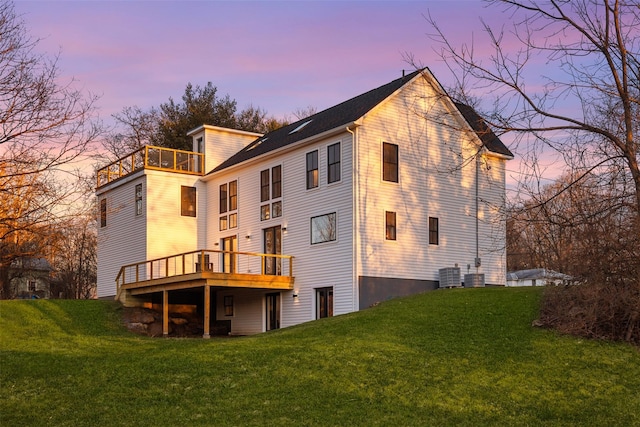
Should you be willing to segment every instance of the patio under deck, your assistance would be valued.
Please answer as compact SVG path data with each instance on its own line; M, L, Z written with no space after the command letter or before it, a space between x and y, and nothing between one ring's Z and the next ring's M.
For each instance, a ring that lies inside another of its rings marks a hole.
M293 257L288 255L251 253L214 250L199 250L128 265L122 266L116 280L117 284L116 300L126 300L126 296L139 296L162 292L163 320L163 335L168 337L169 313L169 292L174 291L204 288L204 338L210 338L210 304L211 288L235 288L277 290L293 290L294 283L293 270Z

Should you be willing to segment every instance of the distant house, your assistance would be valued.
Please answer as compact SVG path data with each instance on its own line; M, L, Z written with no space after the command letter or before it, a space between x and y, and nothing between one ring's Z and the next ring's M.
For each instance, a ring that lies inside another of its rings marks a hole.
M564 285L572 283L574 279L568 275L551 270L542 268L535 269L531 269L515 271L507 273L507 286L513 287L520 286L531 286Z
M462 268L482 276L487 285L505 285L506 272L505 239L505 163L514 156L471 108L450 100L428 69L411 73L342 103L264 135L205 125L191 131L193 152L147 146L99 170L96 194L100 210L98 242L98 297L116 297L125 304L162 307L168 334L168 312L179 305L194 305L204 318L205 337L216 321L230 323L231 334L251 334L363 309L385 299L439 288L441 268Z
M39 298L50 298L50 287L52 268L48 261L44 258L30 257L23 257L17 259L11 263L9 270L9 281L14 295L18 298L26 299Z

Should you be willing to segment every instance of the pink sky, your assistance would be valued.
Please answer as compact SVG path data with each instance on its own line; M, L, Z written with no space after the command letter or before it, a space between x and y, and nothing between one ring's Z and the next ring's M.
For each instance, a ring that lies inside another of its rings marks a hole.
M203 86L210 80L220 92L237 100L240 109L252 104L278 117L292 113L295 109L310 106L323 109L399 77L403 69L411 69L402 57L406 51L433 70L442 82L449 80L448 71L439 63L426 34L430 29L423 15L429 12L443 23L443 27L461 41L470 38L473 31L480 33L479 16L495 16L477 0L443 1L239 1L235 2L213 1L184 2L164 1L16 1L15 10L23 17L33 36L42 38L39 48L49 53L61 52L59 67L65 77L75 77L83 89L102 96L99 103L104 117L120 111L123 107L136 105L143 108L159 105L170 97L178 100L188 82Z
M59 67L63 78L76 78L78 86L101 97L98 104L101 116L109 123L111 115L131 105L147 109L167 101L170 97L179 100L187 83L203 86L210 80L222 96L228 94L238 102L238 108L243 109L252 104L279 118L292 116L294 110L312 106L320 111L399 77L404 69L411 70L403 55L408 52L420 63L429 67L445 86L452 81L450 72L440 61L427 34L431 30L424 16L430 13L456 46L476 38L476 54L482 45L477 42L483 33L480 18L496 26L511 24L507 16L494 8L487 8L478 0L418 1L143 1L15 1L15 10L24 20L32 36L42 39L37 49L50 54L60 53ZM510 170L518 167L512 162Z

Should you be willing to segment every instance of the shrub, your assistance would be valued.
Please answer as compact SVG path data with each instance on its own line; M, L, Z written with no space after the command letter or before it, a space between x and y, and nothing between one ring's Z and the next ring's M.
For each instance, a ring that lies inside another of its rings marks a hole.
M536 324L543 327L554 329L562 333L590 338L629 342L636 345L640 345L640 279L630 282L588 284L554 287L548 287L544 292L541 305L540 317Z

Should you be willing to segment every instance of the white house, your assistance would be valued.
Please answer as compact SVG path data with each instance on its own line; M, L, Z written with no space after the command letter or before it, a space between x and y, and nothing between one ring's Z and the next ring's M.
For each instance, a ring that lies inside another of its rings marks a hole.
M148 146L100 170L96 192L101 210L98 249L98 292L100 297L115 296L127 304L156 304L163 307L166 333L169 311L180 305L196 305L204 317L204 334L208 337L210 325L225 321L232 334L250 334L367 308L376 302L440 287L440 269L451 267L484 279L485 284L505 286L506 275L504 206L505 200L505 163L514 156L471 108L452 102L429 71L424 68L292 124L264 135L204 125L190 132L194 144L193 153Z

